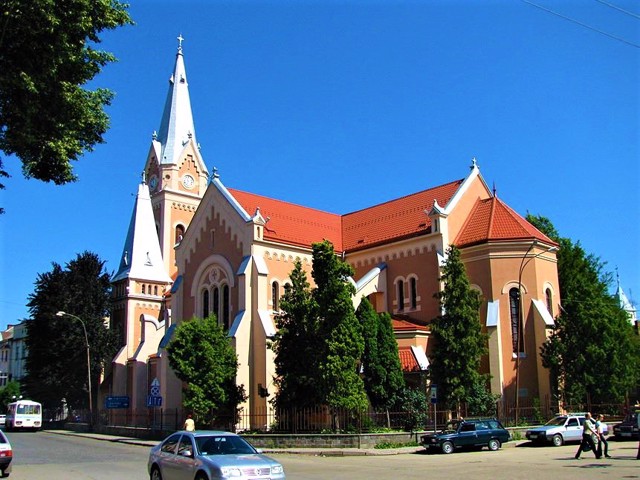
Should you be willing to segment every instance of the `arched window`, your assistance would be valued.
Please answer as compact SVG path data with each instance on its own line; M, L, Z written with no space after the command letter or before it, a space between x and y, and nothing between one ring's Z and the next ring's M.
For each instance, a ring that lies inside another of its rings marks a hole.
M185 229L186 228L182 225L180 224L176 226L175 231L175 245L179 244L182 240L184 235Z
M549 313L553 316L553 302L552 293L550 288L547 288L545 292L546 301L546 305Z
M210 312L209 309L209 292L208 290L204 290L202 294L202 303L203 307L202 318L206 318L208 317Z
M146 292L146 288L145 284L142 284L142 294L145 294Z
M414 276L410 280L410 297L411 307L414 311L417 307L417 280Z
M224 285L223 288L223 325L225 330L228 330L230 326L229 318L230 310L229 285Z
M158 286L154 286L154 295L156 295L157 297L158 293Z
M512 337L512 345L513 353L523 352L524 345L523 344L523 334L520 322L520 298L519 291L516 287L509 290L510 314Z
M403 311L404 309L404 281L400 279L397 283L397 305L398 311Z
M219 289L218 287L214 287L213 292L213 312L216 316L219 322L220 319L219 308Z
M272 284L272 308L275 312L279 310L279 286L278 282L274 281Z

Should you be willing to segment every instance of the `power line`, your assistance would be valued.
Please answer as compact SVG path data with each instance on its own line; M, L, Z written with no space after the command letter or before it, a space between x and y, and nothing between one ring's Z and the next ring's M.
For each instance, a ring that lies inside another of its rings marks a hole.
M569 21L596 32L608 37L626 44L636 48L640 48L640 45L636 44L625 39L608 33L581 22L572 18L559 13L542 6L534 3L528 0L522 0L523 2L547 12Z
M626 10L620 7L610 3L603 0L595 0L611 8L612 8L619 11L636 18L640 20L640 15L637 14Z

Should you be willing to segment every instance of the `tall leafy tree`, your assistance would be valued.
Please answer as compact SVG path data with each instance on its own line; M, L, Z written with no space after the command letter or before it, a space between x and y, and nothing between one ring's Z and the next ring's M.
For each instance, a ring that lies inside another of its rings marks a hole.
M364 344L364 350L362 358L364 377L364 386L372 406L377 411L386 411L388 416L390 408L397 404L405 385L404 378L398 352L397 342L394 335L390 316L387 312L377 313L368 299L363 298L356 312L357 317L362 325Z
M17 381L11 379L5 386L0 389L0 407L4 413L5 411L6 413L8 404L14 401L15 399L20 397L21 393L20 383Z
M560 236L550 220L544 217L528 215L527 220L561 245L557 256L560 293L562 307L556 319L552 334L542 347L543 366L550 369L555 391L566 404L618 402L624 400L626 394L637 386L640 376L640 351L639 340L624 311L609 292L612 276L605 271L605 264L597 257L586 252L579 243Z
M4 0L1 7L0 30L0 149L7 155L16 155L22 162L22 170L25 177L63 185L76 180L71 163L103 141L103 136L109 125L109 119L103 108L111 103L113 92L103 88L91 90L84 87L108 64L115 60L113 54L94 48L101 40L100 33L131 23L126 4L115 0ZM7 177L0 159L0 177Z
M27 322L26 344L27 348L25 388L28 395L34 399L42 401L47 408L57 408L63 405L63 399L71 408L88 407L88 386L85 336L82 322L69 316L57 317L56 312L64 311L81 319L86 329L90 349L91 383L97 387L104 365L111 360L117 349L117 334L106 327L104 319L110 315L110 276L104 269L105 263L95 253L85 252L63 266L53 262L51 271L39 275L35 283L35 290L29 297L28 305L31 317ZM93 401L95 407L96 397L94 392Z
M478 388L486 388L487 378L479 373L481 357L487 352L487 336L482 333L479 312L481 301L479 293L471 288L459 250L453 245L447 250L447 258L442 275L443 289L434 296L439 299L442 313L431 323L431 331L435 341L431 359L430 372L430 380L438 386L438 401L447 409L459 412L461 403L475 395Z
M319 406L322 402L322 396L318 382L318 328L317 307L311 295L310 286L299 259L290 275L291 284L287 286L280 303L281 314L276 317L277 333L271 345L275 355L275 369L276 375L274 382L278 388L275 399L276 406L280 408Z
M312 292L313 299L317 303L319 322L319 361L320 383L324 396L325 403L333 410L343 408L355 411L366 409L368 404L363 381L359 373L360 360L364 350L364 343L361 326L355 314L352 297L355 293L355 288L347 279L354 274L352 268L338 257L331 242L326 240L312 245L313 257L312 275L316 285Z
M186 409L193 412L196 425L211 425L216 419L223 421L233 420L239 406L246 398L243 386L235 383L238 367L237 356L222 327L219 325L214 314L205 319L194 318L178 325L167 348L169 363L179 379L185 382L183 404Z

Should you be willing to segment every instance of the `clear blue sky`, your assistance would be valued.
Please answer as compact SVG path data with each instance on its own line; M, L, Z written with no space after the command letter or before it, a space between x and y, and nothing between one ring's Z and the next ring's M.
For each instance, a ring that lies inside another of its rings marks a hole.
M113 122L105 142L74 165L79 182L62 187L22 179L16 159L4 159L10 175L0 199L7 213L0 219L2 251L0 282L0 328L29 316L25 304L38 274L51 270L51 261L64 264L86 249L106 260L109 272L117 269L137 189L154 130L158 129L180 33L185 39L183 46L198 141L209 169L217 167L225 185L336 213L345 213L467 176L472 157L476 157L484 178L510 206L524 216L527 212L548 216L562 235L580 241L586 250L602 258L611 273L618 267L624 290L640 302L640 160L640 3L626 0L532 1L568 19L521 1L359 1L355 0L279 1L134 1L130 11L136 25L105 34L102 48L114 52L120 61L106 67L93 86L109 87L118 94L108 111Z

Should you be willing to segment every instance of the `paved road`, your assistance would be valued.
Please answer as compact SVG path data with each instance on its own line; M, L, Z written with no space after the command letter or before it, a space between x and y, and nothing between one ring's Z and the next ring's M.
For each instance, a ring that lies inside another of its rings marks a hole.
M532 447L527 445L504 448L497 452L486 451L457 453L452 455L417 453L380 456L339 456L272 454L284 465L288 480L348 480L393 479L413 480L456 478L467 480L484 480L488 479L523 480L539 479L550 480L631 479L640 478L640 461L635 460L637 442L620 442L610 441L612 459L594 459L592 454L585 454L579 462L572 458L578 445L558 447ZM15 463L11 480L142 480L147 479L146 466L148 447L74 436L66 436L48 432L28 433L8 433L15 450Z

